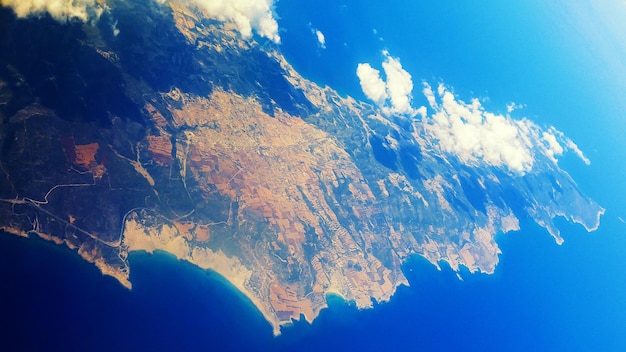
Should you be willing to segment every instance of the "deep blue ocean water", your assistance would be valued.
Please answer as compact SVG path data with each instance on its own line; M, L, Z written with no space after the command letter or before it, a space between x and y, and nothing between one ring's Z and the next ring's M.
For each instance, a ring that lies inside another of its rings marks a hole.
M383 48L401 60L403 67L413 75L415 104L425 104L419 93L420 80L448 83L462 99L489 98L484 105L502 113L510 100L528 105L519 114L542 124L553 124L575 140L593 162L589 168L570 156L560 162L589 196L608 209L599 230L588 235L582 227L560 222L566 242L558 247L547 233L533 224L522 223L522 231L497 237L503 253L495 275L461 273L463 282L447 267L440 272L419 257L409 261L404 268L412 287L401 287L390 302L377 305L375 309L361 311L335 297L329 297L329 306L312 325L298 322L274 339L271 329L250 303L218 275L198 269L167 254L134 253L130 257L134 289L129 291L68 250L40 240L27 240L7 235L0 236L0 316L3 350L173 350L244 351L267 350L302 351L390 350L435 351L458 349L481 351L590 351L626 349L626 225L617 219L626 218L624 181L626 153L624 106L619 91L604 89L620 85L594 73L594 56L586 52L582 38L569 36L542 1L528 1L505 5L493 0L478 5L445 0L434 4L412 1L362 6L359 1L319 1L306 4L292 0L281 0L277 5L285 56L306 77L363 100L355 73L358 62L368 62L380 68ZM318 47L311 29L319 29L326 35L326 49Z
M129 291L64 248L36 239L28 240L7 235L0 237L0 275L3 289L0 293L3 346L12 346L11 350L157 350L222 351L272 350L293 351L396 350L435 351L459 348L476 351L581 350L620 350L626 343L623 328L626 324L626 281L619 266L624 242L622 236L604 232L591 235L571 235L560 248L543 232L531 226L530 230L498 238L504 252L495 275L461 273L465 281L459 281L449 268L438 271L423 259L415 258L407 263L404 269L412 287L401 287L390 302L379 304L373 309L360 311L336 297L329 297L330 308L322 312L312 325L299 322L283 330L282 336L273 339L270 326L249 302L219 276L203 271L163 253L153 255L138 253L131 255L133 290Z

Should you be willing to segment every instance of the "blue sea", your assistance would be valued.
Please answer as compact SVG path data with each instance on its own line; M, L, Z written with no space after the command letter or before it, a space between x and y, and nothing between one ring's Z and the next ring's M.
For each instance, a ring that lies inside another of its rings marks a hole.
M336 297L329 297L330 308L323 311L313 324L298 322L284 330L280 337L274 338L269 325L251 303L218 275L200 270L165 253L131 255L133 290L129 291L64 248L36 239L27 240L8 235L0 236L0 272L3 288L0 293L3 346L12 346L11 350L67 350L250 351L261 350L294 351L395 350L434 351L459 349L479 351L580 350L621 350L626 343L623 329L626 325L626 280L623 274L623 236L603 230L592 235L572 234L560 248L541 230L531 226L528 230L498 238L504 252L496 273L492 275L462 273L463 282L448 268L439 271L424 260L414 257L403 268L412 287L401 286L390 302L378 304L371 310L360 310Z
M583 191L607 210L599 230L589 234L580 226L559 221L566 242L558 247L546 231L531 223L522 222L522 231L496 237L503 251L495 275L461 273L462 281L447 266L440 271L421 258L412 258L403 267L411 287L400 287L390 302L377 304L373 310L360 310L336 297L329 297L329 305L312 324L297 322L274 338L271 328L251 303L218 275L197 268L166 254L131 253L133 291L128 291L68 250L45 241L0 235L0 319L4 350L47 350L258 351L343 351L378 350L443 351L457 349L473 351L626 351L626 229L625 188L626 140L622 134L626 127L623 84L598 66L603 53L589 51L583 36L575 35L575 15L559 16L557 9L537 0L508 4L493 0L478 4L453 1L379 3L364 5L355 0L307 2L280 0L277 5L284 54L300 73L322 85L330 85L342 94L364 99L355 74L357 64L364 61L380 68L383 49L401 60L403 67L413 75L415 104L425 104L420 94L421 81L448 84L461 99L483 98L488 109L503 113L509 101L527 105L517 113L543 125L554 125L571 137L592 160L591 167L570 156L559 162L578 183ZM313 32L320 29L326 37L325 49L317 45Z

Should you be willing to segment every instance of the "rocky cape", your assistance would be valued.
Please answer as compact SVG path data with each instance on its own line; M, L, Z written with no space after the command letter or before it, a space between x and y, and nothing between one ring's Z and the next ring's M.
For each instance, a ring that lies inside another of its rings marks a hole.
M299 75L280 54L280 46L267 40L243 39L233 25L209 19L201 10L183 2L109 1L109 9L94 24L77 21L58 22L47 16L18 19L10 9L0 9L0 229L18 235L34 234L70 248L130 289L129 252L163 250L203 268L217 271L250 298L279 334L280 327L302 317L311 322L326 305L326 294L335 293L363 308L389 299L399 285L407 283L400 266L411 255L421 255L437 266L442 260L458 271L461 265L473 272L493 273L498 261L499 249L494 236L519 229L520 219L533 221L548 230L560 244L563 240L552 220L560 216L594 231L604 210L582 194L570 176L543 150L537 137L532 170L522 173L483 164L469 165L447 151L429 131L429 119L382 114L375 106L340 95L329 87L321 87Z

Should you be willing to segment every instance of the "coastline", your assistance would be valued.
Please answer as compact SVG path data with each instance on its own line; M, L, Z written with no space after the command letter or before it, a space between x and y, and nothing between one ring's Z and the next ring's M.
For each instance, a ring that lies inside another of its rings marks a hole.
M239 279L233 280L228 279L224 274L210 267L205 268L192 261L187 258L181 258L170 252L158 249L153 252L149 252L145 251L145 253L152 255L156 253L166 254L174 256L179 261L183 261L198 268L214 275L220 282L223 286L228 287L231 292L236 295L247 300L250 307L254 307L255 311L262 315L272 328L274 337L280 335L280 329L282 325L274 318L276 317L269 312L259 299L254 296L246 287L243 281Z

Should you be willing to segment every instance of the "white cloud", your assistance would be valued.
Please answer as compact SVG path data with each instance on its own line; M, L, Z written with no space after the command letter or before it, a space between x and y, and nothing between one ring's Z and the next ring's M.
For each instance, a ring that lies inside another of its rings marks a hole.
M426 83L424 93L430 103L434 113L427 122L427 129L436 140L444 151L454 154L464 163L474 165L483 162L489 165L500 167L504 166L513 171L521 173L527 172L532 168L534 161L532 146L527 136L529 132L529 121L523 120L519 121L485 111L478 100L474 99L469 104L459 100L441 84L438 88L437 97Z
M377 104L385 114L399 114L414 115L418 112L413 109L411 105L413 84L411 75L403 68L398 58L391 57L387 51L383 51L385 59L382 65L386 80L382 79L379 70L372 68L370 64L366 63L361 63L357 65L357 75L360 81L361 88L366 96Z
M117 37L119 35L120 31L117 26L118 24L118 22L116 21L111 25L111 29L114 36Z
M438 104L435 97L434 93L430 85L426 84L424 84L423 93L425 96L429 104L433 109L437 109L438 108Z
M31 16L39 16L47 13L55 19L59 21L67 21L73 19L78 19L84 22L99 18L106 8L106 5L101 5L97 0L0 0L0 5L11 8L16 14L20 18Z
M360 63L357 67L357 75L360 81L361 88L366 96L377 104L382 106L388 98L386 84L380 77L380 71L371 67L368 63Z
M566 146L567 146L569 150L573 151L585 164L590 165L591 163L590 161L585 155L574 142L570 139L566 137L564 138L568 139L566 141Z
M510 113L514 111L514 110L518 110L524 108L525 106L526 105L516 103L514 102L510 102L510 103L506 105L507 113Z
M258 35L269 39L276 43L280 43L280 37L278 33L278 25L273 15L273 0L191 0L207 13L208 16L221 21L234 23L244 38L251 38L253 29Z
M556 161L556 156L562 155L564 150L557 140L556 136L554 134L547 131L542 132L542 138L545 143L544 148L545 146L545 153L551 160Z
M417 115L421 116L422 119L426 118L427 114L427 108L424 106L420 106L419 108L415 110L416 114Z
M280 43L280 37L278 33L278 25L273 15L273 0L188 0L204 10L208 17L222 21L234 23L244 38L250 38L253 31L262 37L267 38L276 43ZM48 13L54 18L60 21L66 21L72 19L78 19L84 22L97 20L106 9L104 2L97 0L0 0L0 5L12 8L18 17L37 16ZM164 4L168 0L153 0L160 4Z
M317 30L316 29L315 34L317 38L318 44L319 44L321 48L325 48L325 37L323 33L319 30Z
M387 90L391 103L391 111L394 112L407 114L412 113L413 109L411 107L411 94L413 87L412 78L410 74L402 68L399 60L387 55L386 61L382 64L387 80Z
M531 171L538 155L542 154L556 163L556 157L561 155L567 150L574 151L587 165L589 161L575 144L561 132L552 127L545 130L526 118L519 120L513 119L509 114L505 115L495 114L485 110L478 100L474 99L469 103L460 100L441 83L438 87L436 96L430 85L424 84L423 92L430 106L434 113L426 119L426 130L438 143L442 150L455 155L465 164L476 166L482 163L492 166L505 168L513 172L522 174Z
M590 165L591 162L580 149L576 143L570 139L562 132L553 127L549 127L548 132L544 132L544 139L548 145L546 153L548 156L553 154L557 156L562 154L567 151L571 151L579 157L585 164Z

